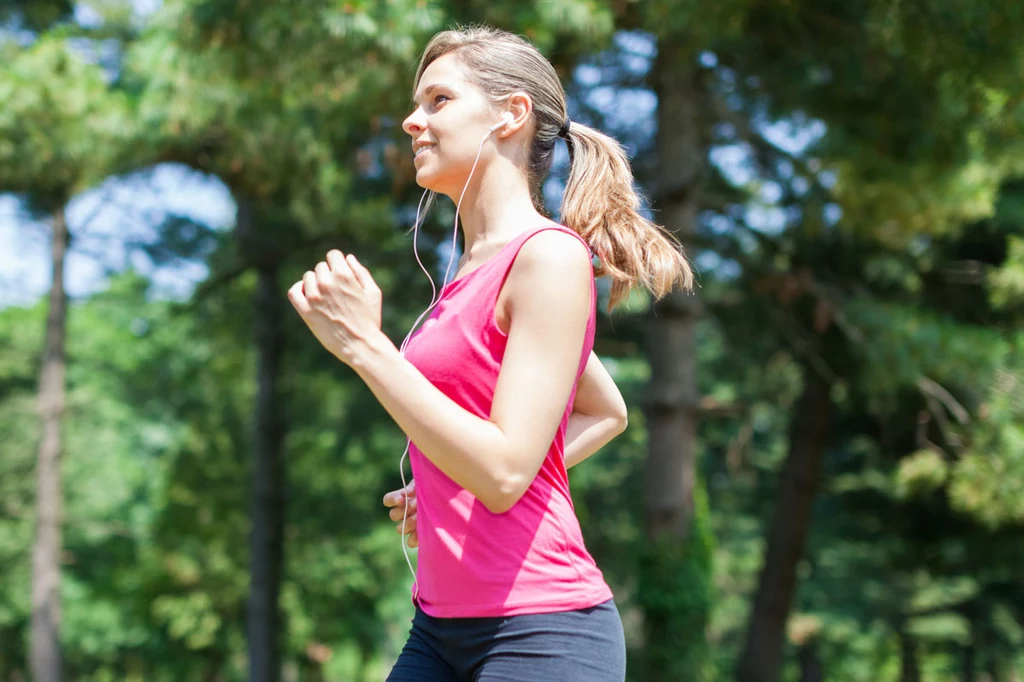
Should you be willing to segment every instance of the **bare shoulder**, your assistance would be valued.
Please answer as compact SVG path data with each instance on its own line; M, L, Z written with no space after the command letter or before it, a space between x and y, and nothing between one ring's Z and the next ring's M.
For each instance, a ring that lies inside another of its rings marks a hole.
M509 333L513 309L519 310L519 319L540 317L549 319L569 313L572 317L587 310L590 293L590 276L592 269L589 251L578 238L559 230L545 230L529 237L520 248L497 301L494 320L503 333Z
M543 231L529 237L521 248L514 264L511 274L518 277L522 275L535 283L548 280L568 284L567 280L578 280L584 285L589 285L589 275L592 268L590 254L579 238L560 230L552 230Z
M523 316L574 325L578 318L585 320L588 313L591 293L590 278L592 271L589 249L578 238L559 230L545 230L530 237L522 246L511 269L499 309L499 326L504 331L517 310Z

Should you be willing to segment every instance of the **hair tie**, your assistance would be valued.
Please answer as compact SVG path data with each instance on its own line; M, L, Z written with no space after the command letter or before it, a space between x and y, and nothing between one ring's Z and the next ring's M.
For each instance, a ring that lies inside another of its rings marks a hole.
M558 131L558 137L559 137L565 140L567 146L569 157L569 164L572 165L574 160L574 146L572 140L569 135L571 121L568 117Z

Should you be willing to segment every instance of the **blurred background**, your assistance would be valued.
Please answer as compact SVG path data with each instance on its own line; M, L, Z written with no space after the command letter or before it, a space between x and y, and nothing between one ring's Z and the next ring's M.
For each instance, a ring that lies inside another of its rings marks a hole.
M434 31L481 21L527 36L555 64L570 96L571 117L615 135L627 148L650 215L680 236L701 276L696 295L675 295L655 305L642 294L600 321L596 348L631 406L629 431L570 473L574 497L589 548L612 586L625 623L632 682L1019 682L1024 679L1024 132L1024 5L1017 0L292 0L281 2L210 0L0 0L0 681L368 682L384 679L409 632L411 577L380 497L397 486L404 437L356 376L323 350L285 300L286 289L333 247L358 254L385 291L384 328L397 343L430 300L430 286L413 257L411 229L420 195L401 121L409 111L417 56ZM449 259L453 205L442 197L420 234L420 253L437 281ZM545 194L556 219L568 159L561 145Z

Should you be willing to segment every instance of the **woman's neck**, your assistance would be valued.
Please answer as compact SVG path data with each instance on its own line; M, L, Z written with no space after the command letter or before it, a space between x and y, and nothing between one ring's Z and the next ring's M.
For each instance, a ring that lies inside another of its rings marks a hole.
M461 205L459 217L464 237L464 262L488 257L492 248L502 246L526 230L547 220L533 205L525 178L519 170L499 164L476 177L467 189Z

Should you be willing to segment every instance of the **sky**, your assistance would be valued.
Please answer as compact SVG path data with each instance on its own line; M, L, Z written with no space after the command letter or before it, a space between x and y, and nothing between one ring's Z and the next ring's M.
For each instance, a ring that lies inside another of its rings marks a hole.
M146 242L154 236L156 227L167 214L181 215L218 229L228 229L234 224L235 206L226 188L218 180L178 165L166 164L126 178L113 178L98 188L81 193L71 200L67 209L68 227L74 239L68 253L65 268L67 293L73 300L104 289L109 274L132 267L153 280L153 295L161 297L186 298L207 273L206 267L189 261L155 268L141 252L124 247L126 242ZM0 195L0 307L30 305L47 292L52 278L49 225L25 215L16 199L9 195Z

